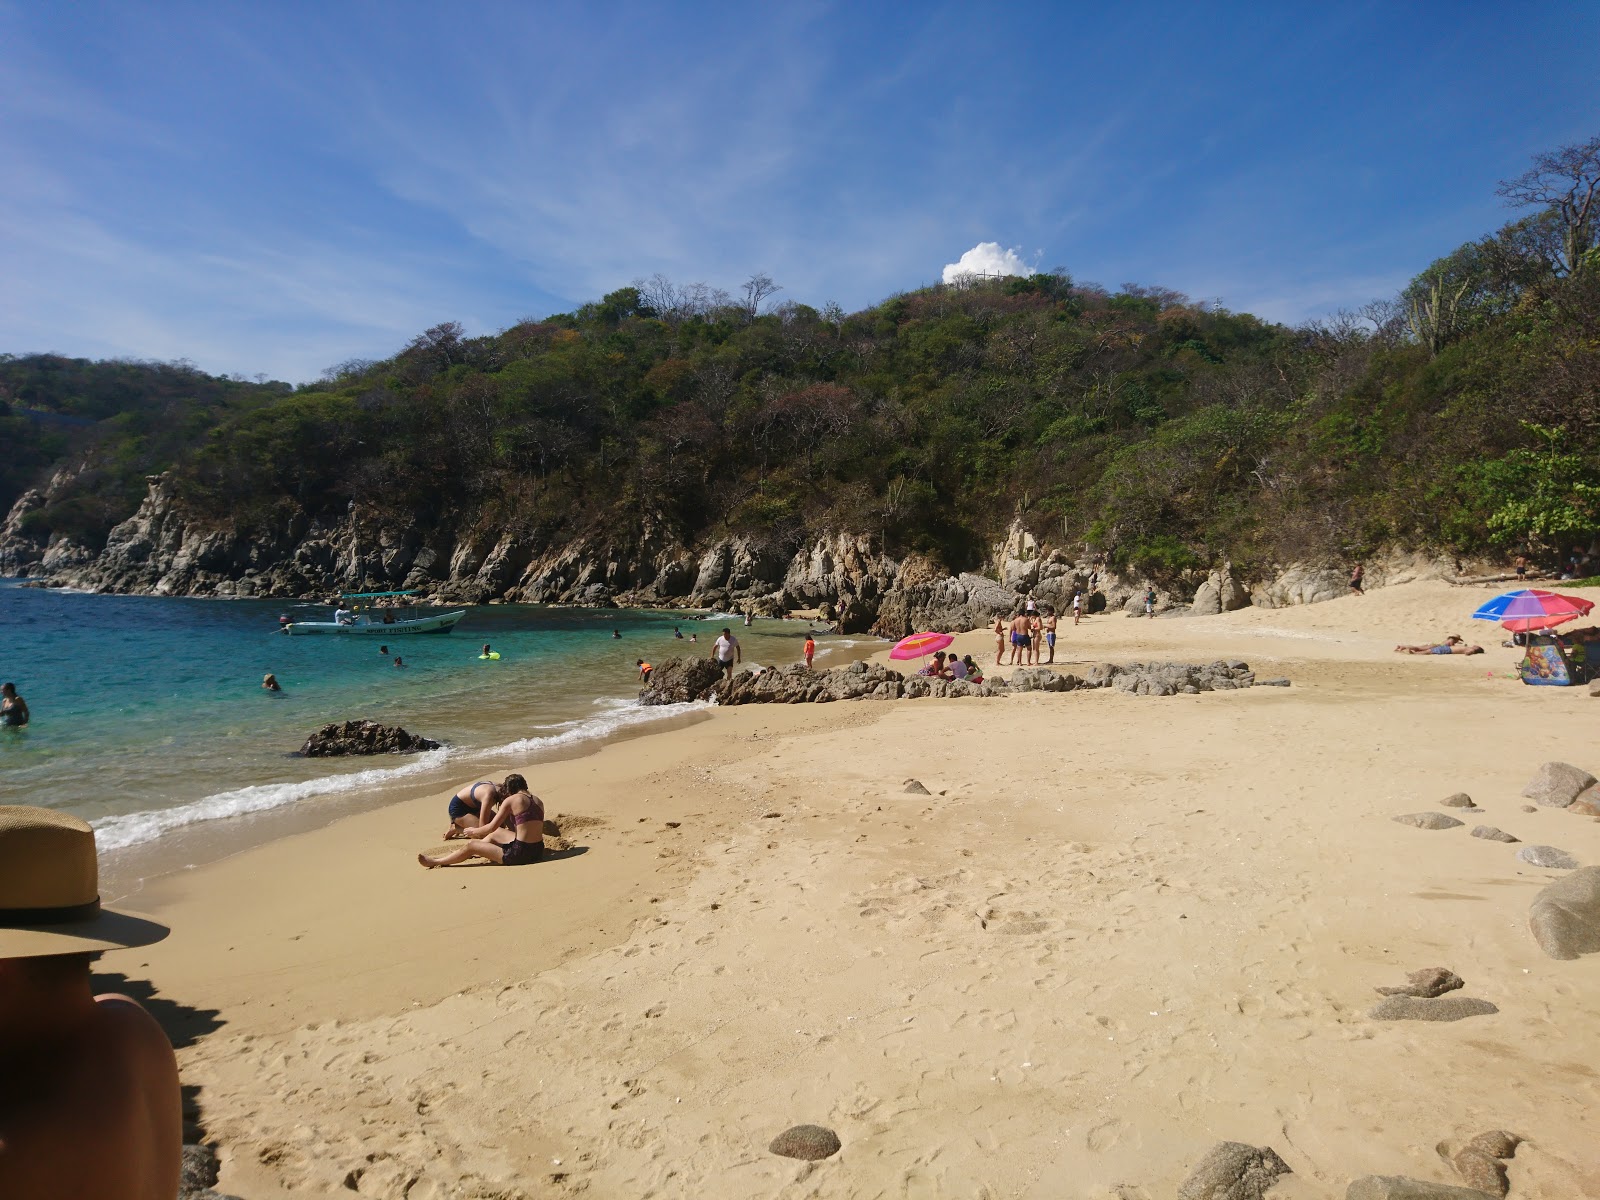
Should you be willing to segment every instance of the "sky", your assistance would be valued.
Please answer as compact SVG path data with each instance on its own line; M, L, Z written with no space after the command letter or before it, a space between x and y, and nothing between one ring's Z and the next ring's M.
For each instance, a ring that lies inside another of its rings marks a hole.
M1513 218L1493 192L1535 153L1600 133L1600 4L1238 4L918 3L656 4L186 2L53 4L0 0L0 352L191 361L207 371L307 382L346 359L388 357L426 327L456 319L476 335L566 310L652 274L729 289L761 271L784 287L775 299L859 309L946 276L946 268L1065 269L1079 282L1156 285L1291 324L1393 294L1433 259Z

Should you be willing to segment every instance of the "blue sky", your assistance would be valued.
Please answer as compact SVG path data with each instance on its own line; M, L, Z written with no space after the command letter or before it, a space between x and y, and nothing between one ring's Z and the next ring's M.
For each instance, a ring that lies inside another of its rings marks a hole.
M788 299L855 309L929 281L978 242L996 242L1041 267L1065 266L1080 281L1161 285L1290 322L1393 293L1433 258L1509 219L1492 190L1537 151L1600 133L1600 5L1384 4L751 4L31 3L0 3L0 351L190 359L207 370L305 381L345 358L388 356L426 326L454 318L478 334L570 307L655 272L732 289L754 270L772 274Z

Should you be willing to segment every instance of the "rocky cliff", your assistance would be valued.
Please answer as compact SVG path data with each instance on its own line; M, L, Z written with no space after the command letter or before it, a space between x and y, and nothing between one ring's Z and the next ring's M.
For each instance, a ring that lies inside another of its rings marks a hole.
M59 538L42 542L28 532L27 515L47 502L49 489L25 492L0 526L0 560L11 573L38 577L50 585L105 592L232 597L324 597L336 592L413 588L434 601L480 603L492 601L751 609L763 616L801 608L820 608L843 632L898 637L919 629L974 629L1016 609L1025 595L1064 611L1079 588L1092 600L1088 612L1108 607L1139 611L1147 581L1107 570L1101 557L1044 546L1015 524L993 548L988 574L947 575L922 556L890 557L871 536L844 532L821 533L797 545L773 544L742 536L721 537L701 546L687 546L646 515L630 530L545 546L506 530L427 530L355 505L336 521L290 518L280 528L244 533L234 526L191 519L165 477L154 476L136 513L113 528L100 551ZM1228 565L1158 592L1158 611L1169 615L1218 613L1251 604L1270 608L1343 596L1349 575L1343 564L1294 563L1247 584ZM1424 554L1395 553L1367 563L1367 586L1457 575L1458 563Z

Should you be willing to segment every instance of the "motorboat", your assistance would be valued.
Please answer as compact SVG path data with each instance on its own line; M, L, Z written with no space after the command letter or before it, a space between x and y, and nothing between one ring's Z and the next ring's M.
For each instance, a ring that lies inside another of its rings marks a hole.
M280 627L286 635L326 634L388 637L409 634L448 634L466 614L466 609L410 616L405 609L374 602L414 595L412 591L383 592L342 594L331 620L296 620L286 617L280 617Z

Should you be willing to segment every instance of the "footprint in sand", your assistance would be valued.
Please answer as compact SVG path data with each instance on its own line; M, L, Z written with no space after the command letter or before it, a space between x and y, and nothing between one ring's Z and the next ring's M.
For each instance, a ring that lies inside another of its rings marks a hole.
M1090 1151L1100 1153L1116 1147L1126 1141L1131 1145L1137 1146L1141 1143L1136 1129L1121 1119L1112 1119L1091 1128L1086 1137L1086 1145Z

